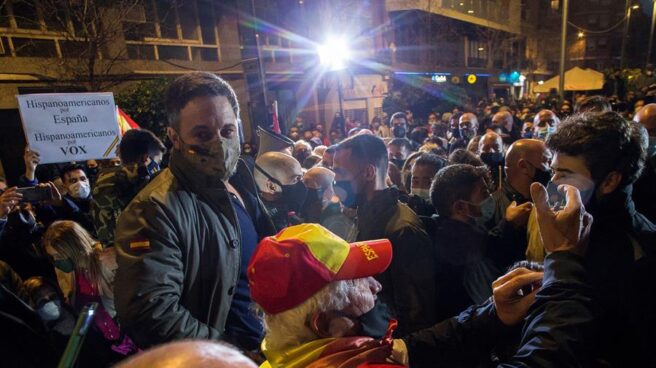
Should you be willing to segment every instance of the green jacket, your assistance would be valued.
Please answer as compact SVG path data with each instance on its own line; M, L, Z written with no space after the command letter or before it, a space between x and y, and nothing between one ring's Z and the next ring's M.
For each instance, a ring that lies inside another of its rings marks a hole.
M183 168L176 156L172 154L169 168L164 170L143 189L119 216L116 233L118 264L115 283L115 300L118 319L122 327L141 348L175 340L188 338L201 339L216 339L222 336L240 271L241 253L239 225L225 186L209 188L201 185L193 174ZM244 199L248 212L256 213L254 222L261 238L274 232L259 199L254 193L255 187L250 171L241 163L235 180L241 178L239 185L234 184Z
M93 190L93 199L91 203L90 211L98 240L106 247L114 245L114 234L117 220L120 214L141 189L149 182L137 176L137 164L129 165L109 168L105 169L100 172Z

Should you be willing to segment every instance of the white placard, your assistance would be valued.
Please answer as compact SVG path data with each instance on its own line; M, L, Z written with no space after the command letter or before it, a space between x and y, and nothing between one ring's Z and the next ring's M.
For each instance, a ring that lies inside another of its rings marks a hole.
M116 149L121 138L117 118L117 111L112 93L64 93L60 94L30 94L17 96L24 131L30 149L40 153L40 164L88 160L93 159L107 159L116 157Z

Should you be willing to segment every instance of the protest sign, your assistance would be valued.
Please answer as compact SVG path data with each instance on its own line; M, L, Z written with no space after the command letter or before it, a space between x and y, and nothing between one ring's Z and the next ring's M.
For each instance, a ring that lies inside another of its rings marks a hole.
M17 96L24 132L30 149L40 153L40 164L76 161L85 161L91 159L107 159L116 157L116 149L120 140L120 134L115 103L112 93L63 93L61 94L30 94Z

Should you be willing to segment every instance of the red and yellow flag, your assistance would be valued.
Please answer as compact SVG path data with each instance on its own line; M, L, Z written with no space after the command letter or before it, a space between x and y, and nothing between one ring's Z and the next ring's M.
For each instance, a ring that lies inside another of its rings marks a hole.
M122 110L117 106L117 118L120 131L122 137L128 130L134 129L138 129L141 127L133 120Z

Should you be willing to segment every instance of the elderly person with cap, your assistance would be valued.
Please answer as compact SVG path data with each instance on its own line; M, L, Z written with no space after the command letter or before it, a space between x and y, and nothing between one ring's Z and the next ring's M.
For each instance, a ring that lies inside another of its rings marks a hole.
M316 224L304 224L291 227L261 241L248 266L248 277L252 298L262 311L266 334L261 348L267 360L261 367L268 368L291 367L407 367L462 366L490 356L491 348L519 330L511 328L522 323L532 307L521 333L521 345L503 367L533 366L539 362L575 362L578 358L570 353L546 349L550 343L556 344L569 338L580 338L591 332L588 321L592 318L590 292L584 283L585 273L579 253L589 231L590 219L575 188L564 186L568 198L565 216L553 213L547 202L547 191L537 183L530 189L538 207L540 226L545 238L545 245L552 253L546 258L544 274L523 268L515 269L494 282L494 297L481 306L470 307L459 315L401 339L392 339L397 322L389 317L385 307L376 297L382 286L372 277L386 270L392 259L392 245L386 238L350 244Z
M372 277L384 271L391 264L392 250L390 242L385 239L350 244L319 225L313 224L303 224L287 228L274 236L263 239L247 267L252 297L262 311L266 334L261 348L267 360L262 367L319 367L355 367L359 364L366 363L388 364L392 366L406 366L407 354L402 342L390 338L397 322L387 323L390 319L384 304L379 302L376 295L381 289L381 284Z

